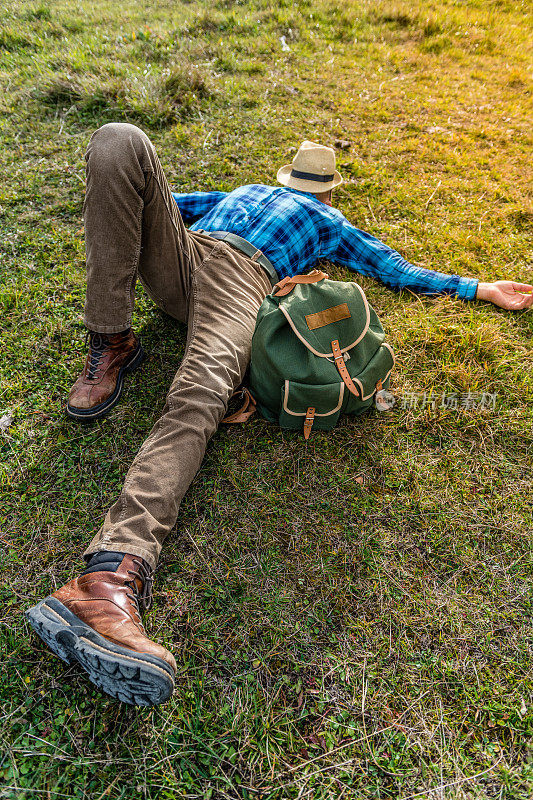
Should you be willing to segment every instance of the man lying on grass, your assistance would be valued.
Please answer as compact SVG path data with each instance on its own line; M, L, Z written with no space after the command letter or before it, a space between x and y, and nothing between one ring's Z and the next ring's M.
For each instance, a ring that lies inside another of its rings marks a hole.
M125 374L136 368L144 358L141 343L130 327L137 277L153 299L167 314L189 325L186 353L169 391L163 413L133 461L120 495L85 553L86 570L26 613L32 626L51 649L67 662L79 662L92 682L122 702L151 706L167 700L173 691L176 663L172 654L146 636L139 614L151 604L152 575L165 538L176 522L180 503L202 462L206 446L225 413L229 399L247 369L256 316L263 299L279 279L309 270L319 258L325 258L358 272L376 277L392 289L405 288L428 295L447 294L466 300L483 299L507 309L524 309L532 306L531 286L510 281L487 283L416 267L372 236L352 226L331 204L332 190L341 183L333 149L305 141L291 164L280 168L277 177L282 186L248 185L229 193L215 191L172 195L154 148L147 136L132 124L106 124L92 136L87 153L87 185L84 209L87 262L85 323L89 331L89 349L83 370L70 392L66 412L76 420L97 420L119 401Z

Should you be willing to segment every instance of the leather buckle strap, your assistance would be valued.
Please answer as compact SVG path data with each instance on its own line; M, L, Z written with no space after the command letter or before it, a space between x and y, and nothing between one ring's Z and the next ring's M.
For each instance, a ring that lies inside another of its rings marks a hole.
M304 419L303 431L304 439L308 440L313 425L315 413L315 408L310 406L307 410L305 420Z
M292 276L288 276L283 279L273 287L272 294L279 297L287 295L294 289L297 284L311 284L319 282L320 280L328 278L328 274L318 270L314 270L305 275Z
M243 403L240 409L232 414L228 415L221 420L224 424L246 422L255 412L257 408L255 399L247 388L243 387L242 389L236 392L233 396L235 397L240 394L243 398Z
M335 364L344 383L352 394L358 397L360 394L351 377L347 369L343 355L340 348L339 341L334 339L331 343L333 355L335 362Z

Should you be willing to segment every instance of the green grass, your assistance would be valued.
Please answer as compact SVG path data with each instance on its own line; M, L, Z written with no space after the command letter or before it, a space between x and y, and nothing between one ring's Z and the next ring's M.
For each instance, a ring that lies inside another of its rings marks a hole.
M87 428L66 420L63 411L66 394L83 360L84 247L81 214L84 185L84 151L93 129L112 119L140 124L154 140L172 184L184 190L233 188L244 182L271 182L302 139L352 142L337 155L347 180L335 195L339 207L354 223L382 238L421 265L488 280L507 277L532 282L531 121L531 8L520 0L254 1L125 2L60 0L47 4L9 2L0 19L0 248L0 415L11 409L15 422L0 437L2 612L0 797L16 799L281 798L419 798L529 800L533 794L532 543L532 313L507 313L485 304L397 295L368 279L360 279L399 356L392 384L397 397L496 392L496 410L398 404L392 412L345 420L331 434L314 433L309 441L261 421L219 431L183 504L177 529L164 550L147 627L153 637L175 651L179 664L176 694L165 707L139 711L116 704L50 654L29 632L22 615L26 608L77 573L84 547L116 495L131 460L163 406L165 392L184 352L185 330L166 319L141 292L135 321L150 357L128 384L122 404L105 420ZM329 265L333 277L354 277Z

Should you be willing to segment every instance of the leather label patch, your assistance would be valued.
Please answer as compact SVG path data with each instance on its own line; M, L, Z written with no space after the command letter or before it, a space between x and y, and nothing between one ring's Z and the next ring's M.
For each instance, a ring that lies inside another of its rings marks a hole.
M340 320L350 318L351 314L346 303L341 304L324 310L323 311L311 314L305 316L306 321L309 329L312 330L322 327Z

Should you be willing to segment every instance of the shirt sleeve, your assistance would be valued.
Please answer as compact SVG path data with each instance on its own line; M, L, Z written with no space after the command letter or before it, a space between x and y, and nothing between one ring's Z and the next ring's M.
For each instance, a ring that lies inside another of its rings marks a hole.
M209 192L172 193L185 223L192 223L200 219L210 211L216 205L227 196L228 193L220 191L213 191Z
M398 290L407 289L427 295L449 294L465 300L471 300L475 298L478 283L476 279L447 274L416 266L407 261L398 253L370 234L356 228L345 220L342 227L341 236L336 255L332 260L354 271L377 278L390 288Z

